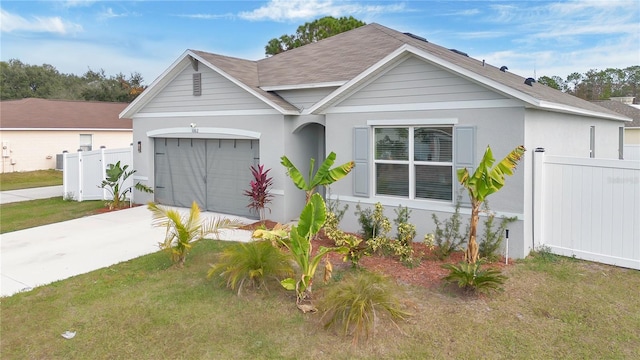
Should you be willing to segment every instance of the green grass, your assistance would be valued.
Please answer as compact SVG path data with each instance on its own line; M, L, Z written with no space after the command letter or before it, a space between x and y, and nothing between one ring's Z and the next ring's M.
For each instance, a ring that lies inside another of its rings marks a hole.
M70 201L66 201L61 197L54 197L54 198L25 201L0 205L0 233L4 233L68 220L95 214L98 209L106 207L104 201L86 201L82 202Z
M0 300L0 352L3 359L267 359L498 359L524 358L529 359L570 358L609 359L640 358L640 303L636 289L640 289L640 271L630 270L563 258L548 261L535 258L519 262L508 269L504 292L479 298L460 296L446 288L428 289L406 286L405 309L413 315L405 322L398 322L401 332L394 326L377 326L374 339L351 346L351 338L342 336L338 331L324 331L319 314L303 314L295 307L295 295L282 289L276 281L267 283L269 292L246 291L242 297L206 278L208 267L229 243L204 240L196 242L183 269L173 267L168 255L159 252ZM313 294L319 298L330 289L317 280ZM59 335L68 330L77 331L77 336L69 341Z
M12 190L29 188L50 186L63 185L63 175L62 171L52 170L39 170L37 171L4 173L0 174L0 191Z

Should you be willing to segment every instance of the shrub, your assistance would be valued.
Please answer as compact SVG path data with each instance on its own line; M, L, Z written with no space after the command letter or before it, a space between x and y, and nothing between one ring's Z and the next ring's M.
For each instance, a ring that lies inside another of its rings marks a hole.
M487 293L491 291L499 291L503 289L499 286L505 282L506 278L505 276L501 274L500 270L492 269L480 270L480 263L472 263L462 262L457 266L454 264L445 264L441 266L451 272L442 279L447 283L456 283L460 289L461 288L467 292L476 292Z
M211 277L215 276L225 280L227 287L233 290L237 290L239 296L244 286L249 286L255 288L262 288L265 284L265 280L269 278L279 279L293 274L293 269L290 263L288 256L279 249L273 246L269 241L264 240L260 241L254 241L247 243L237 243L228 247L221 252L215 264L212 264L208 272L207 277Z
M375 252L387 249L387 245L389 241L387 235L391 230L391 224L388 218L384 214L384 209L381 203L377 202L375 205L373 210L370 208L362 209L358 203L355 214L358 216L358 220L362 227L361 234L366 242L368 248L373 252Z
M344 261L350 261L353 267L357 267L361 258L366 255L369 255L366 245L362 239L352 234L349 234L339 229L339 223L341 216L336 214L330 210L329 206L327 206L326 220L323 229L326 236L333 241L336 246L346 248Z
M409 223L411 211L406 207L400 206L394 210L396 214L396 218L394 221L397 231L396 241L390 241L389 245L396 256L399 256L401 261L404 265L412 267L419 264L419 258L414 257L414 253L412 245L414 239L416 235L415 225Z
M434 252L439 259L444 259L449 257L452 252L459 249L466 239L468 230L463 234L460 233L461 220L459 211L460 209L460 203L458 201L453 215L442 223L441 223L436 215L432 213L432 218L436 226L436 229L434 233L434 242L436 246Z
M518 217L502 217L497 230L493 229L495 218L495 213L491 212L488 207L488 203L485 201L484 210L489 214L484 223L484 229L481 242L479 244L479 256L493 262L499 258L498 251L504 239L504 235L507 225L516 221Z
M401 300L404 296L402 290L396 286L387 278L381 275L363 271L358 271L354 274L348 275L338 283L328 288L321 302L320 307L323 311L322 320L326 319L325 328L335 326L341 328L345 336L352 335L355 344L364 335L367 339L373 331L379 315L386 313L394 324L396 319L405 319L410 315L402 309Z

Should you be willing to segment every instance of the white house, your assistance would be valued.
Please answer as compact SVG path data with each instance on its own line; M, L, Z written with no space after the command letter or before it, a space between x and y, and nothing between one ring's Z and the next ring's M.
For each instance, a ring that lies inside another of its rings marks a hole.
M491 208L501 214L519 217L510 228L510 257L524 257L532 247L532 150L544 146L547 154L618 159L620 129L630 118L508 72L507 64L489 64L454 49L446 49L418 36L397 31L374 23L255 62L188 49L140 96L121 113L121 117L133 118L134 144L138 142L140 151L133 154L138 179L155 188L155 194L136 194L136 198L185 207L195 200L206 210L249 216L248 199L242 193L250 184L249 166L260 163L271 169L274 199L267 216L281 222L296 218L304 203L304 194L293 185L279 161L284 154L306 174L310 157L320 161L332 150L338 155L337 165L353 159L357 164L351 175L331 186L331 196L351 206L341 226L347 231L359 230L353 210L358 203L368 207L380 201L393 218L393 208L400 204L412 208L411 220L422 234L433 231L432 212L442 219L453 213L459 188L454 175L457 168L475 166L489 144L500 159L520 143L529 149L517 171L502 190L490 198Z
M56 155L68 152L95 150L103 146L109 148L129 147L132 141L132 119L120 119L119 114L128 104L124 103L96 102L26 98L28 99L0 101L0 137L2 145L2 172L41 170L56 168Z

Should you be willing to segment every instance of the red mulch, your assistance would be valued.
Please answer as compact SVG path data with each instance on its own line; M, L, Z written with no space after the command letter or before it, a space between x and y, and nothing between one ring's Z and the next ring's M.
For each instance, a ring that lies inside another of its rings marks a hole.
M430 288L442 285L442 278L447 275L448 271L442 268L442 264L451 263L456 264L464 260L464 255L462 251L455 252L447 259L442 261L437 259L432 250L422 243L412 243L415 256L420 256L421 260L419 265L410 268L402 264L396 257L378 255L364 256L360 261L360 266L368 270L382 273L393 278L400 283L415 285ZM336 269L343 269L351 266L351 262L342 262L343 255L331 252L328 256L335 270ZM330 247L335 246L332 240L325 237L321 231L317 238L313 240L313 246L315 250L321 246ZM276 223L266 219L264 222L257 222L243 227L243 229L252 230L263 226L266 228L272 228ZM503 257L500 262L489 263L488 266L502 268L506 267Z
M111 209L107 206L105 204L105 207L97 209L93 212L96 214L99 214L117 211L130 208L129 207L128 204L126 206L118 208L111 208ZM142 206L142 204L132 204L131 207L135 207Z

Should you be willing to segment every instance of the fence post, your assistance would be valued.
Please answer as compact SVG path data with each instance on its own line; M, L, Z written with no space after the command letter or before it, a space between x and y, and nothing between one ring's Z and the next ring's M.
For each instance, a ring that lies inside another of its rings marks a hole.
M100 150L101 150L101 160L100 158L101 166L101 180L100 184L102 184L102 181L106 180L106 169L107 167L105 155L105 147L102 146ZM107 190L106 188L102 188L102 199L104 200L108 200L107 195Z
M135 176L133 176L132 179L132 186L134 186L132 189L132 190L130 193L129 204L130 208L134 202L134 194L136 190L135 189ZM130 147L129 155L129 159L131 166L133 172L133 142Z
M533 248L534 250L540 247L544 242L543 235L544 237L544 198L545 194L544 173L544 164L545 148L536 148L534 152L533 165Z
M63 176L63 199L66 199L66 197L69 192L68 187L69 187L69 183L68 178L69 174L67 163L68 159L67 158L68 152L65 150L62 155L63 155L63 164L62 168Z
M83 175L84 169L83 165L82 152L80 149L78 152L78 196L77 201L82 203L83 199Z

